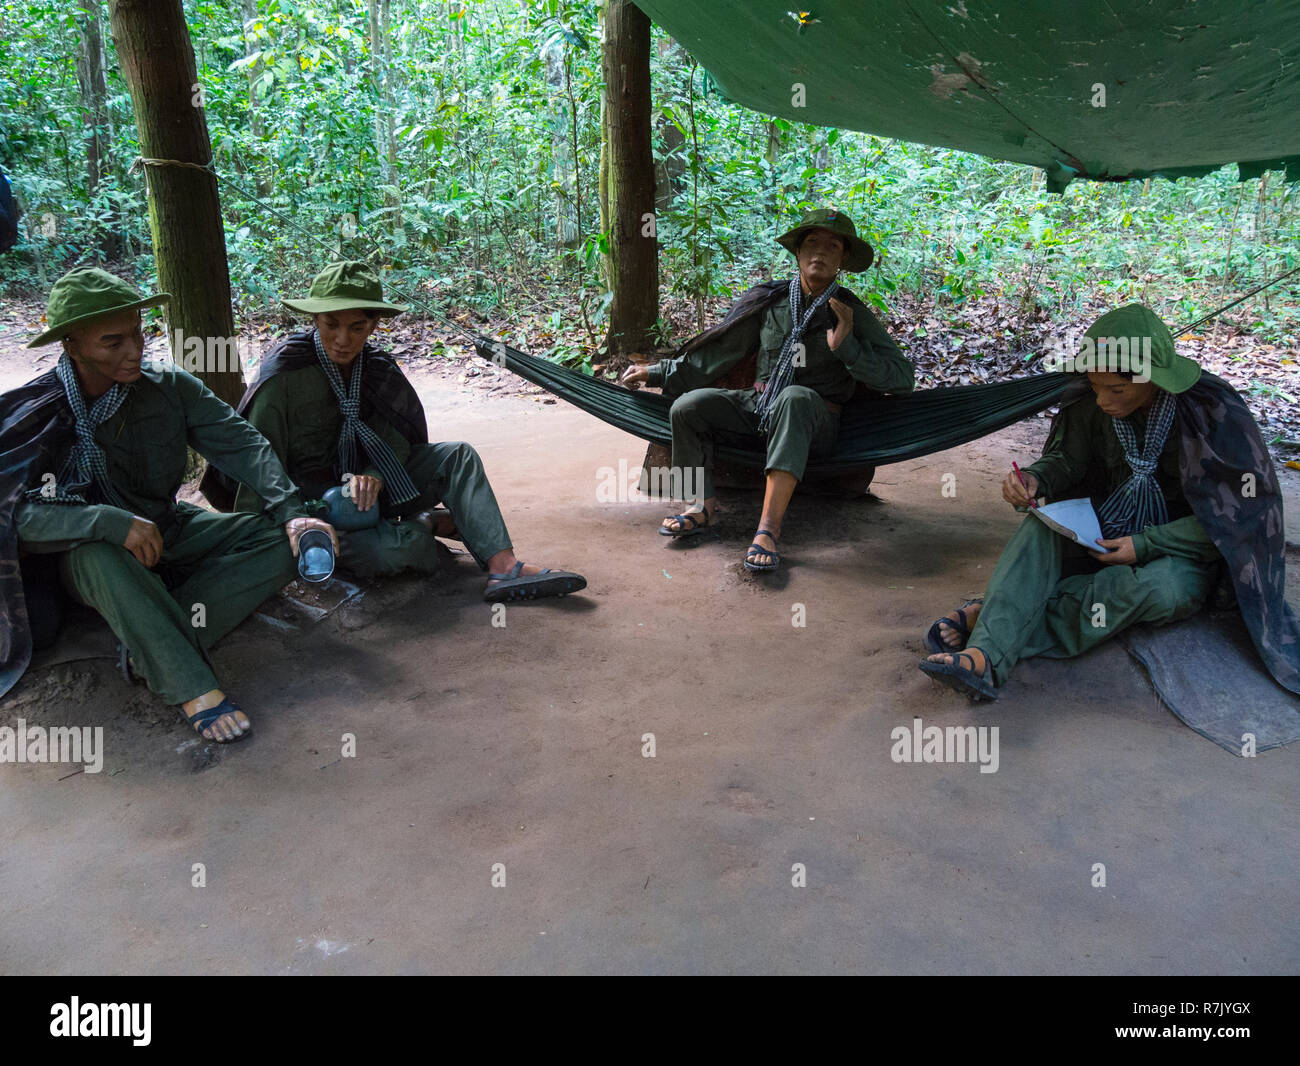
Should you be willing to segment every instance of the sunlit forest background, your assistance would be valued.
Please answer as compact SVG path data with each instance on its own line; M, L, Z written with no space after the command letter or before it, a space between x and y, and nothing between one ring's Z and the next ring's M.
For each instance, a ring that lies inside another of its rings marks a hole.
M588 365L608 303L603 254L608 239L600 203L602 151L601 4L589 0L185 0L221 197L237 313L245 319L276 311L281 293L300 288L337 251L390 268L389 283L441 314L459 309L544 329L542 352ZM652 74L663 343L678 338L754 279L788 271L788 257L772 240L811 205L835 205L851 215L879 253L873 270L849 283L909 341L932 350L936 333L978 326L996 349L1017 349L1023 336L1098 308L1138 299L1150 302L1171 324L1187 322L1297 264L1297 188L1276 171L1241 183L1233 166L1196 180L1072 184L1062 196L1047 192L1041 172L964 153L769 118L730 103L681 47L655 29ZM9 295L40 297L58 274L79 263L102 262L147 285L153 271L143 181L131 105L115 56L105 8L91 0L0 0L0 160L24 208L20 246L0 260L0 284ZM1292 279L1230 311L1224 323L1287 356L1298 335L1300 286Z

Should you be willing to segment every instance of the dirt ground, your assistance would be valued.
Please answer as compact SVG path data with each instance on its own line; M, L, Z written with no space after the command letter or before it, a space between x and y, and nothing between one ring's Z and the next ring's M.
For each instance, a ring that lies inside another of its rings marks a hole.
M564 404L417 373L434 439L469 439L482 453L522 559L582 570L590 588L564 601L506 608L505 627L494 627L476 566L462 554L436 579L376 583L316 623L279 608L238 628L213 653L220 677L256 722L252 739L226 748L197 741L174 709L121 681L103 657L33 669L0 707L0 723L103 725L107 752L101 773L71 775L68 765L0 765L0 972L29 973L805 973L1282 973L1299 969L1300 745L1237 759L1182 725L1157 699L1144 671L1114 644L1072 662L1024 662L996 704L976 710L917 671L927 623L981 589L1018 516L998 499L997 484L1012 459L1036 455L1047 422L1035 418L963 449L880 469L872 498L843 502L796 496L781 545L788 562L775 577L755 578L739 566L757 516L757 496L725 493L726 521L717 532L676 544L655 534L663 502L597 502L602 467L639 467L645 444ZM920 716L925 724L999 726L1000 766L893 763L890 731ZM1284 470L1291 541L1300 541L1300 474ZM1290 599L1300 599L1300 555L1290 551ZM942 474L957 475L957 498L940 496ZM6 387L41 368L9 367ZM345 733L355 735L356 757L342 756ZM1105 864L1106 887L1093 887L1095 863Z

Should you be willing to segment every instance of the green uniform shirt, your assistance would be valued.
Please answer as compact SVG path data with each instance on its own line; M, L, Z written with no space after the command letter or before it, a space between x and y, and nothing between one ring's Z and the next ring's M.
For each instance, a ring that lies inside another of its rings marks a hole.
M838 321L828 302L814 314L804 335L805 366L795 366L793 383L813 389L826 400L842 404L853 397L857 381L879 392L896 393L912 391L915 383L914 367L867 307L854 305L854 328L834 352L827 343L827 330L834 327ZM662 360L649 368L648 385L661 387L672 381L681 392L708 386L728 368L748 355L745 329L733 329L681 359ZM756 381L766 382L779 358L784 341L793 326L788 300L780 299L764 313L760 333Z
M309 365L299 369L276 374L261 385L244 414L249 422L265 436L293 479L309 495L318 497L326 488L340 483L344 472L338 469L338 445L343 419L337 399L320 365ZM365 413L363 421L384 440L399 463L405 465L410 455L410 444L397 428L374 411ZM241 484L235 499L235 510L261 510L261 502L252 488ZM366 467L349 473L379 477L381 472L365 456L364 448L358 445L358 453ZM340 368L346 386L352 368Z
M134 514L155 522L165 538L178 524L178 514L193 507L174 499L183 481L187 460L187 444L220 470L239 481L253 484L266 504L255 507L281 524L303 513L302 500L265 438L215 395L199 379L169 363L146 363L141 377L113 417L96 428L96 439L104 451L110 480L130 511L103 504L59 504L33 500L22 503L17 510L17 529L21 546L30 551L61 552L88 540L124 544Z
M1023 470L1038 477L1040 494L1054 500L1089 494L1097 506L1132 475L1110 416L1097 407L1095 396L1090 394L1063 409L1042 457ZM1184 493L1180 473L1180 436L1175 422L1167 437L1155 476L1165 498L1170 521L1134 535L1134 544L1139 566L1161 555L1184 555L1207 563L1218 558L1218 551L1191 510ZM1145 438L1147 412L1141 409L1128 417L1140 446Z

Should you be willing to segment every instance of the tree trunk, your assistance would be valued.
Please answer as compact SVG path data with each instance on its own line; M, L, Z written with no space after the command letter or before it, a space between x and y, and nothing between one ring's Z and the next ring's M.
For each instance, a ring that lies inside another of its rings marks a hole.
M684 178L689 168L687 157L685 152L686 136L674 122L661 116L656 122L662 146L662 159L656 166L656 209L660 214L668 212L675 198L686 189Z
M81 99L81 113L85 139L88 200L93 203L106 173L105 142L103 137L107 116L107 84L104 69L102 35L98 3L93 0L80 0L77 20L80 30L79 51L76 63ZM101 253L107 259L115 259L120 252L120 239L115 218L99 229L97 242Z
M244 390L237 358L231 368L229 349L235 338L228 265L216 178L208 169L213 156L198 84L194 54L180 0L110 0L111 29L125 80L132 98L142 157L167 162L144 165L155 263L161 288L173 295L167 313L173 337L202 341L205 352L216 356L197 368L198 376L221 398L234 405Z
M609 192L613 268L608 350L613 358L653 347L653 329L658 317L658 245L655 224L655 171L651 140L651 98L650 75L651 23L630 0L610 0L607 7L603 65L609 136Z

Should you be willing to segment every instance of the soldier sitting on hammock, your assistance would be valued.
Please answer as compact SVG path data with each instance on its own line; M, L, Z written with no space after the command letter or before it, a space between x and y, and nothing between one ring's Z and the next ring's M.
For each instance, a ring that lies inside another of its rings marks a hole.
M768 571L780 567L777 542L793 491L803 477L808 458L829 451L837 440L842 406L852 398L858 383L884 393L908 392L914 388L914 368L868 308L836 280L840 271L865 272L874 258L873 248L857 236L852 219L831 209L806 213L799 225L777 239L795 256L799 272L788 281L764 283L743 294L722 323L686 343L678 357L625 371L621 384L661 386L665 394L677 397L671 409L673 471L703 471L703 484L682 514L665 518L659 533L673 537L691 536L714 524L718 506L712 479L713 435L761 435L766 440L766 488L758 530L743 562L749 570ZM707 387L757 349L757 379L750 389L723 389Z
M341 565L362 577L390 575L409 569L429 575L437 570L436 535L461 539L488 577L484 600L498 602L564 595L586 587L586 579L575 573L544 568L517 560L502 515L476 450L466 442L429 443L424 412L418 396L390 355L367 343L381 318L401 314L405 308L384 302L379 278L363 262L334 263L315 276L308 299L284 300L287 307L312 317L315 328L286 337L262 360L257 377L237 408L265 436L309 500L346 493L356 511L376 517L373 526L341 531ZM263 505L255 485L235 486L215 473L203 481L203 491L216 506L259 511Z
M167 702L178 704L197 733L221 743L241 738L251 727L247 716L220 688L206 653L209 648L294 577L298 540L308 530L334 531L310 516L267 441L195 377L172 365L144 363L140 309L168 301L168 293L142 297L123 281L97 268L85 268L69 272L51 287L46 319L49 328L28 344L30 348L62 341L63 352L55 368L0 397L0 578L0 695L9 690L27 668L33 648L53 643L60 611L59 586L103 616L122 644L121 659ZM184 479L188 445L230 475L255 487L262 502L256 514L218 515L174 498Z
M923 671L977 700L995 699L1018 660L1037 655L1055 658L1075 657L1138 622L1166 624L1198 612L1215 587L1225 560L1245 623L1267 668L1284 688L1300 693L1300 621L1284 599L1285 568L1281 496L1271 458L1248 408L1232 386L1176 353L1170 331L1151 310L1137 303L1103 314L1084 335L1097 345L1096 361L1076 360L1072 368L1088 375L1065 395L1041 459L1021 471L1007 474L1001 489L1004 500L1023 509L1042 496L1057 500L1089 496L1098 510L1106 552L1089 551L1028 514L1000 556L983 600L972 600L931 626L925 641L932 654L918 665ZM1127 337L1126 352L1113 342Z

